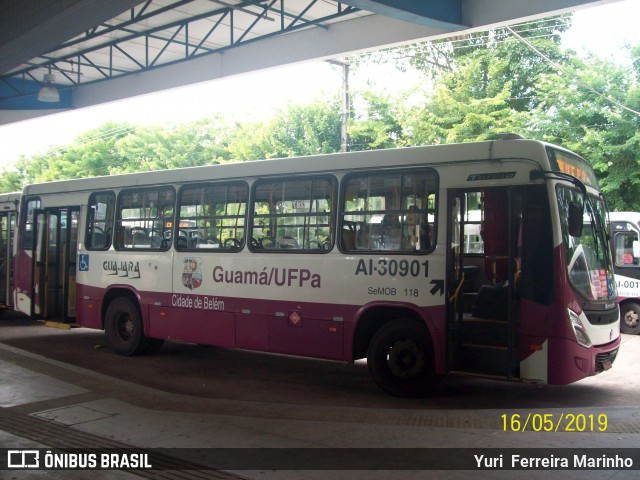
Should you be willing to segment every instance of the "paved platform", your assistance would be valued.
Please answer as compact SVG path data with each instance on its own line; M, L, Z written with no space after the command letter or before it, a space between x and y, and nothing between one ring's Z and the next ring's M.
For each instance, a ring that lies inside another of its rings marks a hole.
M624 336L619 357L610 371L568 386L529 385L456 377L448 378L432 398L407 400L390 397L375 389L363 364L349 365L243 352L233 352L180 344L167 344L158 355L138 358L121 358L105 347L100 332L83 329L56 331L19 316L0 320L0 447L15 449L40 447L63 448L122 448L161 449L168 469L147 471L103 471L92 473L97 478L235 478L275 480L302 479L419 479L432 477L436 472L417 470L275 470L269 469L197 470L208 462L199 449L238 448L255 457L268 448L280 448L294 456L305 455L305 449L436 448L504 449L509 448L640 448L640 379L636 373L640 362L640 337ZM437 471L440 479L494 478L637 479L639 471L449 471ZM595 431L568 432L564 423L557 432L505 431L504 418L540 416L546 414L555 420L573 415L596 419ZM23 471L0 471L0 478L20 479L61 478L87 478L87 472ZM606 432L598 431L597 421L606 416Z

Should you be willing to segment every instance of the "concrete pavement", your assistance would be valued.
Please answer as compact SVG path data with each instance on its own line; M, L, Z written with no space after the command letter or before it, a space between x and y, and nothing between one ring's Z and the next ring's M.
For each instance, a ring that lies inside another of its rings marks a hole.
M0 320L0 444L3 448L74 447L162 449L170 457L184 458L184 466L206 464L206 458L198 458L200 448L241 448L253 455L265 448L285 448L299 456L301 448L467 448L474 449L497 448L606 448L619 449L640 447L640 380L636 372L640 361L640 337L624 336L620 353L612 370L569 386L525 385L461 378L447 380L436 398L406 401L371 392L371 407L365 406L361 396L345 388L342 392L324 381L314 382L313 376L340 375L342 365L321 362L311 364L299 359L285 359L296 375L277 374L287 380L270 384L271 394L257 392L252 401L242 389L233 399L223 393L204 395L177 393L168 383L165 388L150 387L138 381L125 380L74 364L49 358L46 348L63 335L95 335L93 331L54 332L44 327L22 324L30 320ZM395 471L383 470L243 470L226 471L208 470L197 478L302 479L419 479L435 476L436 471L410 470ZM613 470L607 471L447 471L437 471L438 478L514 478L613 479L620 480L637 478L638 471ZM558 419L571 416L595 423L578 431L566 431L566 422L556 432L510 431L513 419L544 418ZM0 477L14 479L65 478L87 478L88 471L34 471L0 470ZM131 472L104 470L93 473L97 478L188 478L176 471ZM35 332L42 337L42 349L38 354L9 344ZM244 356L222 357L229 371ZM317 403L303 391L308 383L316 390ZM168 379L178 363L162 363ZM253 378L242 374L234 380L250 386ZM312 378L297 380L298 369L302 378L307 368ZM129 371L135 369L135 362L122 361ZM364 374L354 366L357 384Z

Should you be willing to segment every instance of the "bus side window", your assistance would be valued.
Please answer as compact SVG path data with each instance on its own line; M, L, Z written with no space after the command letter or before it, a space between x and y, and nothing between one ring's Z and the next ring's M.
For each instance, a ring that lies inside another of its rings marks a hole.
M634 232L624 232L616 233L614 242L615 248L614 257L615 255L615 265L618 266L626 267L638 265L640 260L637 256L638 235Z
M255 192L253 198L251 226L251 250L256 251L301 252L312 252L321 253L329 251L332 247L334 239L337 182L333 176L324 175L313 177L259 180L254 186ZM354 232L350 229L352 237Z
M210 250L233 252L241 250L245 240L245 223L249 190L247 184L243 182L206 184L185 187L180 191L179 202L178 235L176 245L177 250L205 249Z
M113 225L115 209L115 193L111 191L105 192L96 192L91 194L88 204L88 216L86 224L85 241L85 245L88 250L105 250L109 248L111 244L111 235L113 231Z
M431 169L403 172L378 172L364 175L358 174L347 176L343 182L342 211L342 226L340 246L343 251L368 251L375 252L381 250L402 253L424 253L430 251L434 246L437 177ZM344 228L348 226L355 226L355 242L353 242L353 228Z
M35 210L40 208L41 203L39 198L30 198L25 203L26 207L25 211L21 213L23 220L21 228L22 244L22 248L25 250L30 250L33 248L35 225Z
M160 188L127 190L121 192L118 201L116 224L115 249L154 250L167 250L170 245L162 240L168 223L172 225L175 199L175 190L171 187Z

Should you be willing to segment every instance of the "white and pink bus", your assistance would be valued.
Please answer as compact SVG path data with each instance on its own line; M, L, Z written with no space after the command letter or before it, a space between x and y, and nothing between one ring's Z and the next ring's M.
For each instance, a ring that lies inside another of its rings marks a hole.
M619 318L603 201L592 170L586 161L561 148L535 141L507 138L494 141L294 158L161 171L31 185L23 190L17 261L16 307L36 318L104 330L114 350L126 356L157 350L166 339L225 347L350 362L365 358L375 383L394 396L426 395L442 374L463 373L497 378L567 384L610 368L620 345ZM591 234L582 236L583 216L587 216Z
M611 212L609 216L612 251L615 279L618 292L618 300L621 312L621 319L620 323L622 333L631 334L640 334L640 212Z

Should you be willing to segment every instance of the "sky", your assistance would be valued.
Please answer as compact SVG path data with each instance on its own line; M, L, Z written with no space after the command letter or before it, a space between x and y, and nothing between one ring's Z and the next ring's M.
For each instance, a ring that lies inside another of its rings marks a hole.
M205 83L83 109L50 115L0 127L0 143L2 147L0 167L11 166L22 154L27 156L47 151L50 147L69 144L80 134L102 125L110 120L138 125L184 123L220 113L226 117L244 120L266 118L289 103L305 103L326 93L338 92L341 86L341 69L324 62L310 62L300 65L286 67ZM640 15L640 0L625 0L606 5L583 9L575 12L572 28L563 36L563 45L580 53L589 51L606 58L611 57L623 62L623 45L640 43L640 28L636 25ZM407 87L406 75L396 71L387 66L383 72L367 70L350 75L350 86L355 89L365 89L370 80L385 78L384 84L377 84L392 94Z

